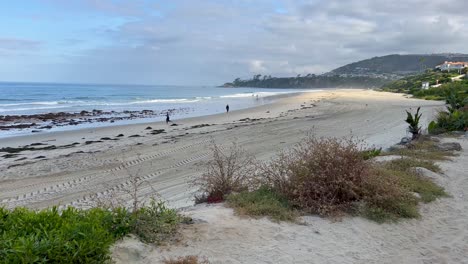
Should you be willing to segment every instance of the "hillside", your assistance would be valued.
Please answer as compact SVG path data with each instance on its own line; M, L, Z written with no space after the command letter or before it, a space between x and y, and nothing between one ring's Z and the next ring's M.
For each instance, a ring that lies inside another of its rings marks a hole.
M468 54L432 54L424 55L413 54L409 55L388 55L379 57L375 57L368 59L348 64L333 70L326 75L360 75L364 76L383 75L391 76L395 77L418 73L423 71L428 68L433 68L437 65L442 63L445 61L468 61Z
M391 81L390 79L362 76L341 76L335 75L333 76L317 75L310 74L302 77L301 76L293 77L276 77L256 75L251 79L245 80L238 78L232 82L223 84L224 87L249 87L272 88L352 88L356 87L361 88L377 88Z
M385 91L396 92L411 93L411 94L417 91L421 90L422 84L424 82L429 82L429 85L446 84L451 82L451 78L455 77L459 75L458 73L449 73L437 71L432 71L428 70L426 72L414 75L411 75L391 82L383 85L381 89Z
M437 65L447 61L468 61L468 54L431 54L423 55L414 54L410 55L389 55L372 58L348 64L321 75L308 74L304 76L299 75L296 77L273 77L265 75L254 75L252 79L243 80L237 77L233 82L224 83L223 87L250 87L273 88L346 88L350 87L371 88L376 88L406 77L423 73L427 70L432 69ZM404 81L396 85L407 85ZM435 81L434 78L426 81ZM415 87L422 84L418 82ZM409 87L399 87L407 89ZM446 76L439 76L445 78Z

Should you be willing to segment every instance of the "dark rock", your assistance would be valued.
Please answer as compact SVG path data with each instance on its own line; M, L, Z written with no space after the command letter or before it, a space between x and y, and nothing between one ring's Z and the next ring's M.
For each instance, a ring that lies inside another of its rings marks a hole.
M192 128L200 128L208 126L210 126L210 124L199 124L201 125L196 125L190 127Z
M411 142L411 138L407 137L403 137L400 142L400 144L405 145Z
M124 135L125 134L120 134L115 137L123 137Z
M1 157L5 158L14 158L18 156L20 154L12 154L8 153L10 154L6 154Z
M163 129L156 129L158 130L154 130L150 132L151 135L155 135L163 133L165 133L165 130Z
M172 126L178 126L178 124L174 124L176 123L172 124L170 125Z
M33 143L29 145L32 146L37 146L46 145L48 144L40 143Z
M38 156L33 159L42 159L47 157L44 156Z
M103 142L100 140L96 140L98 141L86 141L85 144L87 145L97 143Z
M134 135L129 136L129 138L132 138L141 137L141 135L136 134Z
M33 130L30 132L35 133L41 132L41 130Z
M153 128L149 126L145 128L147 129L145 130L151 130Z

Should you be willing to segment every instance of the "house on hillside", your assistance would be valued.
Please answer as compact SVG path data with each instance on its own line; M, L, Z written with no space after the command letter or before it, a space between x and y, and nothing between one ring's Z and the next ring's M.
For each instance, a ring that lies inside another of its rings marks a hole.
M468 67L468 62L453 62L445 61L444 63L436 66L435 68L440 70L443 71L453 71L451 70L459 71L464 68L467 67Z
M428 82L422 82L422 87L420 88L424 90L429 89L430 83Z

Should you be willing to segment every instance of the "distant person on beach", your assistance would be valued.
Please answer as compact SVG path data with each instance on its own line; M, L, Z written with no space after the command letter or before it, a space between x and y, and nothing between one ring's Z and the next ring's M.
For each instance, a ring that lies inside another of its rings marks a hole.
M226 105L226 111L228 114L229 110L229 105Z
M168 113L167 111L166 118L166 123L167 125L170 121L169 111Z

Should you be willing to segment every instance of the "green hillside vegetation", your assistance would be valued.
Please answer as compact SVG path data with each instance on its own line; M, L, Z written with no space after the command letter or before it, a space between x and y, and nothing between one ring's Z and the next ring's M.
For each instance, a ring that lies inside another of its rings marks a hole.
M416 75L412 75L383 85L381 88L385 91L414 94L420 90L423 82L429 82L429 85L434 85L438 83L443 84L451 82L451 78L460 75L453 72L451 73L436 71L429 70L424 73Z
M297 77L279 77L263 76L259 74L248 80L241 80L239 77L230 83L225 83L223 87L249 87L272 88L340 88L338 87L347 88L355 87L360 88L375 88L380 87L390 81L389 79L363 76L340 76L336 75L330 76L309 74L305 76L298 75Z
M437 134L452 131L468 131L468 80L467 78L452 82L451 78L460 75L457 73L446 73L438 71L428 71L423 74L408 77L383 85L382 90L386 91L412 94L415 98L419 98L429 100L442 100L446 102L447 106L446 111L440 111L437 115L436 120L430 123L428 129L430 133ZM428 82L432 85L436 84L436 79L441 85L438 87L432 87L428 89L422 89L422 82Z
M468 61L468 55L464 54L439 54L403 55L393 54L364 60L348 64L331 71L332 74L390 74L403 75L414 74L423 72L427 69L431 69L445 61Z

